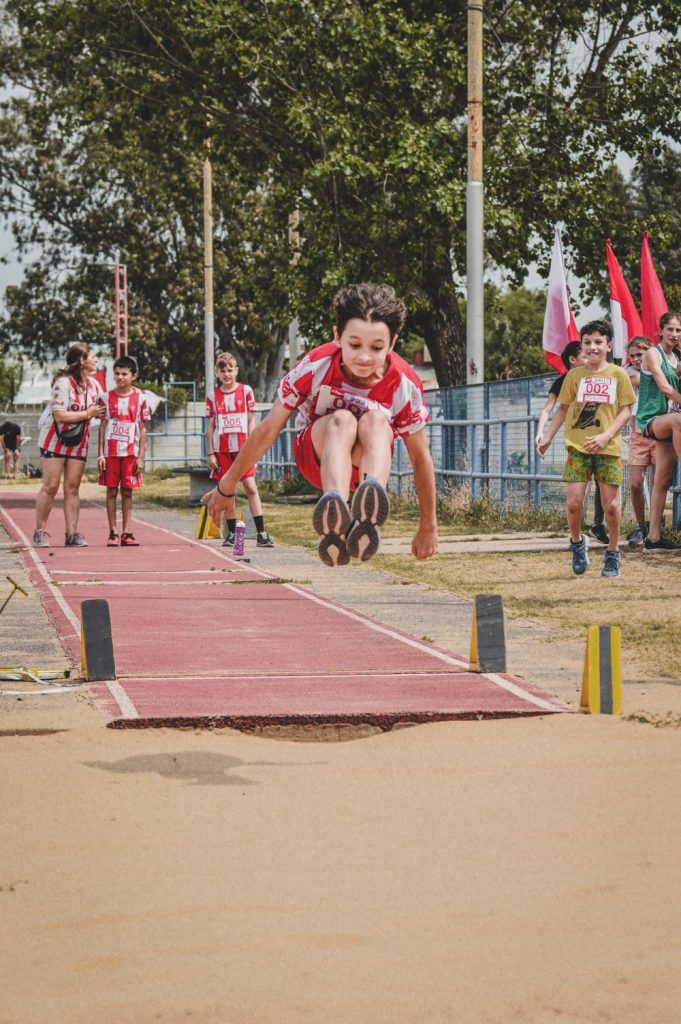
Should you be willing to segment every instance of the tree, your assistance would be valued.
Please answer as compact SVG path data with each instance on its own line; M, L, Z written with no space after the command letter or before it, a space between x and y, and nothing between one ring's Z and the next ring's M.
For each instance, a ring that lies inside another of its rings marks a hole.
M281 358L283 327L294 313L313 341L328 337L334 289L349 279L380 278L393 282L411 307L410 328L427 342L441 386L465 379L465 335L460 306L465 268L466 4L441 0L259 0L126 0L94 0L83 6L60 0L5 0L10 21L4 33L4 67L31 91L13 104L0 131L7 212L17 211L24 196L40 225L40 244L111 259L117 247L142 271L135 279L140 316L148 321L149 363L163 371L196 373L201 300L199 165L210 136L216 176L217 328L237 347L250 373L265 379ZM620 224L621 206L610 169L619 151L647 160L664 139L679 142L679 123L667 113L678 105L677 27L681 3L616 0L596 4L489 1L486 5L486 244L490 261L520 282L533 258L546 268L554 223L560 219L575 272L593 293L602 287L603 246L610 222ZM285 225L292 209L301 211L301 257L291 265ZM5 335L27 344L12 318ZM101 288L90 292L89 302L100 309Z
M543 292L522 287L503 291L495 285L486 287L485 297L486 315L485 325L486 379L506 379L543 373L548 371L541 343L546 297Z

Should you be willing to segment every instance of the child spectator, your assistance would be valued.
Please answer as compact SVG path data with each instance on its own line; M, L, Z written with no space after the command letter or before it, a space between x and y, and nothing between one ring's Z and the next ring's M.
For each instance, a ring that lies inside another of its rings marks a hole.
M585 366L571 369L566 375L558 398L559 406L546 438L536 445L540 457L544 456L561 425L568 419L565 434L567 457L563 478L567 483L567 518L571 536L572 568L576 575L582 575L588 567L587 540L581 531L584 500L587 485L593 473L600 484L602 501L609 529L609 541L601 575L615 578L621 573L621 559L618 545L621 514L619 506L618 492L623 476L620 432L630 417L635 395L627 374L622 368L608 363L607 356L612 348L611 326L605 321L597 320L583 325L580 335L586 362Z
M251 387L237 382L239 368L235 357L229 353L222 353L215 363L215 371L220 383L206 399L206 435L209 465L212 479L219 480L230 468L255 425L255 397ZM256 467L255 463L246 468L240 478L256 528L256 544L260 547L273 547L273 541L265 529L262 505L255 479ZM236 518L227 517L226 522L227 531L222 546L233 546L235 540Z
M134 359L124 355L114 361L115 388L105 393L100 400L104 408L104 422L99 432L98 466L100 484L106 487L106 505L109 528L108 546L139 546L131 530L133 491L143 485L142 475L146 442L147 423L151 414L144 392L133 386L137 375L137 365ZM117 499L119 487L121 492L122 527L120 537L116 529Z
M630 495L633 510L637 523L636 529L626 538L631 546L642 545L648 537L648 527L645 516L645 504L644 483L646 471L649 466L655 467L655 443L654 439L643 436L636 422L641 367L643 358L650 345L649 338L642 336L635 336L626 344L629 362L625 368L636 394L637 400L632 410L628 457Z
M539 415L535 440L535 444L540 443L547 423L558 398L564 379L564 375L559 375L552 383L545 403ZM591 526L586 527L590 535L603 544L608 544L608 535L604 525L604 513L598 483L594 483L594 520ZM576 366L584 366L585 358L580 341L573 341L568 343L561 354L561 358L566 369L566 372Z
M304 477L323 491L313 513L313 525L320 538L318 548L321 561L330 566L347 564L352 556L365 561L378 551L381 527L389 514L389 502L386 490L395 435L402 436L412 464L420 512L418 530L412 542L412 552L418 560L434 555L437 545L434 470L424 427L430 418L419 377L393 349L407 312L391 286L366 284L349 285L336 294L334 340L310 351L280 380L277 397L268 415L255 428L229 471L219 479L216 489L203 497L215 522L234 499L234 486L246 467L259 459L273 444L294 410L298 410L294 448L297 466ZM346 503L352 487L356 488L350 510Z
M656 465L651 500L649 533L644 542L644 550L669 550L679 547L676 543L661 536L661 520L665 509L667 490L672 481L677 456L681 459L681 414L675 404L681 403L681 392L677 374L679 362L677 347L681 340L681 314L671 310L662 315L659 322L659 344L651 346L645 353L641 364L637 424L644 437L654 440Z
M22 433L20 425L10 421L6 421L0 427L0 444L3 452L5 468L5 474L7 479L18 477L18 472L20 453L20 449L22 441Z

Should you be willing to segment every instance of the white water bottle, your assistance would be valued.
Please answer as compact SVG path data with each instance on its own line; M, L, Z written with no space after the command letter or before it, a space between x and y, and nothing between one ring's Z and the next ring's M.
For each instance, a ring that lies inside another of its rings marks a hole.
M233 548L233 555L236 557L244 557L245 525L245 523L240 519L235 526L235 536Z

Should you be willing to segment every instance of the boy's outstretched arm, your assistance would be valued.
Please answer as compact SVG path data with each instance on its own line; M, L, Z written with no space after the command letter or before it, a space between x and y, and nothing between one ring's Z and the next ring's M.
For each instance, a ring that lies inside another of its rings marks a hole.
M419 527L412 541L412 552L415 558L421 560L431 557L437 550L436 498L434 468L428 443L426 430L422 429L403 438L413 469L419 507Z
M209 513L214 522L219 525L222 513L234 514L235 510L234 492L237 484L245 472L259 460L272 446L293 411L285 407L277 397L274 402L267 416L254 427L227 473L218 482L218 487L204 494L201 501L207 504ZM230 496L225 498L225 494Z
M548 449L555 435L563 424L566 418L569 406L559 402L558 408L555 413L546 438L536 443L537 453L542 459Z
M557 396L553 394L549 394L538 418L537 428L537 432L535 436L535 444L539 444L542 440L543 433L550 416L551 411L556 403L557 399Z

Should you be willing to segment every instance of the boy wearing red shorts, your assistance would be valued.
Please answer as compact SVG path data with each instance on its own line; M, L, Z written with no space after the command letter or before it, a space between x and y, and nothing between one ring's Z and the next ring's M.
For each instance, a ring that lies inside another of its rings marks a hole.
M108 546L139 546L131 530L133 490L141 487L146 439L147 423L152 415L143 391L134 387L134 381L137 377L137 364L133 358L124 355L114 362L114 375L116 387L99 398L104 407L104 419L99 431L98 467L100 484L106 487L106 504L109 527ZM121 493L122 528L120 538L116 528L116 509L119 486Z
M255 424L255 397L251 387L237 382L239 368L236 358L231 353L223 353L216 359L215 372L220 383L206 398L206 438L211 479L219 480L231 467ZM273 547L273 541L265 529L262 505L255 479L256 464L247 467L239 478L246 496L256 529L256 543L258 547ZM223 546L233 547L235 538L236 518L226 518L226 533Z

